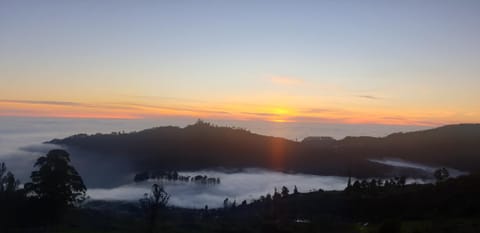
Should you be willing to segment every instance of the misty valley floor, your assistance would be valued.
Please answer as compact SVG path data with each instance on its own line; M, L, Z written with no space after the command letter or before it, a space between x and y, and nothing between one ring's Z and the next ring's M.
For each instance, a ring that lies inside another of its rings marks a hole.
M453 232L476 233L480 231L480 174L475 174L451 179L434 184L419 184L403 185L394 183L382 186L370 185L364 182L341 191L319 191L304 193L292 193L270 197L262 197L248 204L229 205L216 209L189 209L173 207L163 210L157 220L156 232L186 233L191 232L296 232L336 232L369 233L414 233L429 232L442 233ZM137 202L105 201L90 201L82 207L71 211L54 227L13 228L5 232L110 232L145 232L145 220Z
M273 193L275 189L280 189L283 185L293 190L295 186L302 192L307 192L320 189L327 190L343 190L346 186L348 177L323 176L300 174L289 174L261 169L246 169L241 171L230 172L210 170L191 172L180 172L181 175L192 177L199 174L211 177L218 177L221 182L213 185L207 184L188 183L164 180L151 180L135 183L132 181L130 183L109 189L102 188L90 189L88 191L89 199L96 200L131 201L136 201L149 191L153 183L161 183L167 192L171 194L170 205L185 208L203 208L207 205L211 208L217 208L222 206L225 198L239 202L246 200L250 202L268 193Z
M187 183L164 180L150 180L137 183L132 181L126 184L111 188L94 188L88 190L88 195L91 200L130 201L137 201L145 193L149 192L153 183L161 183L167 192L171 194L170 205L183 208L202 208L207 205L211 208L217 208L222 206L225 198L239 202L246 201L250 202L268 193L272 194L275 189L279 189L284 186L292 190L296 187L301 192L309 192L316 191L320 189L329 191L338 190L342 190L347 186L348 177L310 175L306 174L289 174L262 169L255 169L251 168L233 172L207 170L192 172L180 172L179 174L192 177L199 174L211 177L218 177L221 182L215 185L208 185L192 183ZM422 184L434 182L432 179L418 179L410 178L405 182Z

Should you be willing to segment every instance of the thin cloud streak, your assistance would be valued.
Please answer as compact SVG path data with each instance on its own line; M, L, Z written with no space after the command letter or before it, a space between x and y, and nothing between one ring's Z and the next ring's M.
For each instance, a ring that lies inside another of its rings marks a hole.
M0 100L0 102L6 103L23 104L31 104L46 105L50 105L69 106L75 106L73 107L82 106L91 106L86 104L75 102L63 101L59 101L35 100L8 100L2 99L4 100Z
M383 98L371 95L358 95L355 97L361 98L373 100L378 100Z
M300 85L304 83L304 80L296 78L291 77L279 76L272 76L274 77L270 77L270 81L275 84L287 86L291 86Z

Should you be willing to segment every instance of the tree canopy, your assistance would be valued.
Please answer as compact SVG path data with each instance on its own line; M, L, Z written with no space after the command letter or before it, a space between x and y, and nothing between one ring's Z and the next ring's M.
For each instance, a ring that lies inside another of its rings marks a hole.
M70 163L69 153L66 150L56 149L48 152L46 156L39 157L34 166L40 169L32 172L31 175L32 182L25 184L25 187L31 195L38 197L40 199L51 201L58 205L65 206L71 206L82 202L85 198L86 188L81 177L74 167Z

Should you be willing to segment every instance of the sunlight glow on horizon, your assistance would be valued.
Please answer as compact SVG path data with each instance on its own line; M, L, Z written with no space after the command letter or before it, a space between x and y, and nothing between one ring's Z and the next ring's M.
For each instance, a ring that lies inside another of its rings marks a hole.
M210 111L201 108L203 107L180 108L164 106L153 106L137 104L118 104L113 105L103 104L97 104L99 105L74 103L69 104L42 102L19 102L0 100L0 116L43 117L66 118L88 118L111 119L144 119L162 117L188 117L206 119L257 120L278 123L310 122L315 123L372 124L407 125L434 126L459 122L440 118L436 121L428 121L433 117L423 116L409 116L388 117L388 113L381 113L373 114L366 112L341 112L337 113L323 112L313 112L309 109L298 109L290 108L268 107L259 108L253 111L247 106L231 108L225 107L224 111ZM205 109L221 109L223 106L216 106Z
M0 116L129 119L153 118L167 116L221 119L256 120L279 123L308 122L353 124L436 125L480 122L480 42L480 1L446 1L367 2L305 1L170 1L139 2L131 1L81 1L63 2L47 0L41 1L0 1Z

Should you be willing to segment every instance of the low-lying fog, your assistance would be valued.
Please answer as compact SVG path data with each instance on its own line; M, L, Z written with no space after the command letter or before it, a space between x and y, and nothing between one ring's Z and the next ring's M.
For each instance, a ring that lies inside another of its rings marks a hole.
M316 191L320 189L325 190L342 190L346 187L348 178L346 177L309 175L303 174L289 174L260 169L246 169L241 172L229 173L216 171L181 172L180 174L188 176L203 175L210 177L217 177L221 179L221 183L214 185L191 183L160 181L151 180L139 183L132 183L109 189L89 189L88 194L92 200L125 200L136 201L143 197L143 194L149 192L150 188L153 183L163 184L167 192L171 195L170 204L176 206L192 208L203 208L206 204L210 208L222 207L224 199L228 197L230 201L236 200L238 205L244 200L250 201L268 193L273 194L275 187L280 193L282 186L286 186L292 193L295 185L299 192L303 192ZM422 183L429 182L428 180L410 179L406 183Z
M207 205L213 208L222 206L225 198L229 198L229 200L236 200L237 204L244 200L250 201L268 193L273 194L275 187L280 192L282 186L286 186L290 191L293 191L295 184L300 192L304 192L321 189L328 190L340 190L344 189L347 183L347 178L343 177L327 176L320 176L300 174L288 174L259 169L247 169L241 172L230 173L215 171L181 172L180 174L188 176L203 175L210 177L217 177L221 179L221 184L200 184L192 182L185 183L183 182L156 181L152 180L146 182L142 182L137 184L133 183L110 189L92 189L87 192L91 199L118 200L131 200L135 201L143 197L143 194L150 191L151 185L155 182L164 185L166 191L171 195L170 204L176 206L201 208Z
M429 174L433 174L435 170L441 168L441 166L430 166L422 164L406 161L399 159L393 158L389 158L387 159L369 159L369 161L386 165L394 167L405 168L411 168L420 170L424 171ZM451 168L446 168L448 171L450 176L453 177L457 177L459 176L469 174L466 172Z

